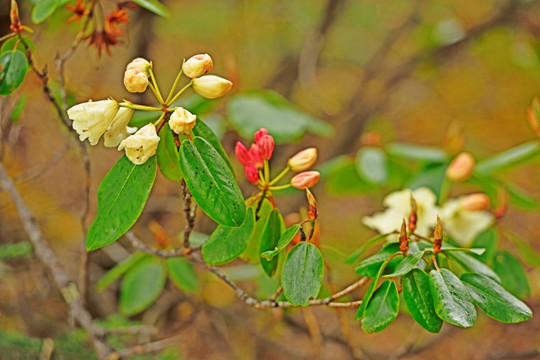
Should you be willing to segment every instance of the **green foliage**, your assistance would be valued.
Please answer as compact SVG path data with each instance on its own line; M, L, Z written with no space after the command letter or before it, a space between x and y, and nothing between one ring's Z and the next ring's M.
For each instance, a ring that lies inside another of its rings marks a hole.
M384 234L380 234L375 236L370 239L363 245L346 258L346 263L350 264L356 262L361 256L365 250L372 246L385 240L391 233L388 233Z
M32 243L26 241L22 241L22 242L0 245L0 260L6 260L19 258L23 257L27 257L31 255L33 251Z
M196 273L191 263L187 259L176 257L178 258L169 258L165 261L167 268L169 277L176 286L180 289L184 291L189 293L197 291L201 287Z
M218 152L229 168L234 176L234 171L229 159L219 139L209 126L207 125L202 120L198 119L194 128L193 129L193 134L202 138L206 140L209 144L213 146L216 151Z
M490 175L496 172L504 170L529 160L540 153L540 144L536 141L532 141L517 146L493 156L478 163L474 172L482 176Z
M442 326L442 320L437 316L434 305L433 299L430 288L429 277L425 272L419 269L414 269L403 277L402 286L404 299L410 314L416 322L429 332L438 333Z
M369 182L377 184L382 184L386 182L388 177L388 173L385 153L381 149L373 147L364 147L358 151L356 158L356 163L357 169L362 178Z
M420 161L432 163L443 163L447 161L448 155L442 150L438 148L432 147L415 145L406 143L390 143L385 148L388 154L392 156L407 159L407 160Z
M395 282L387 280L385 280L373 295L365 311L362 321L362 329L369 334L378 332L384 329L397 317L399 310L399 296Z
M133 2L146 9L160 16L165 17L169 17L170 13L166 6L162 4L159 0L133 0Z
M110 270L100 279L96 285L96 288L98 292L102 291L116 280L126 273L130 269L140 261L145 258L150 257L151 256L143 252L134 252L129 256Z
M38 24L42 22L51 16L55 11L58 5L59 0L40 0L33 9L31 15L31 19L34 24Z
M497 251L494 256L493 263L494 270L501 279L501 285L511 293L520 298L526 298L530 293L530 288L526 273L523 267L517 258L516 258L510 253L506 251Z
M385 247L375 254L363 260L358 264L356 268L356 272L358 275L370 277L376 277L379 272L380 266L384 264L392 257L393 265L397 265L401 260L397 257L393 257L394 254L399 251L399 243L391 243Z
M418 264L424 255L425 251L420 251L415 253L409 254L400 261L397 265L395 270L390 274L383 275L385 277L400 277L405 275L414 269Z
M31 39L25 36L20 35L20 39L18 36L10 38L3 43L0 49L0 55L10 50L22 52L26 57L26 51L25 44L32 51L36 51L35 45Z
M269 215L262 232L259 254L274 250L277 244L280 239L282 232L282 222L281 215L277 209L274 209ZM270 260L262 259L261 257L260 262L262 267L267 275L271 277L274 273L277 267L278 258L276 256Z
M28 62L24 54L19 51L10 50L2 53L0 56L0 95L9 95L15 91L20 86L24 79L26 74Z
M284 231L278 241L274 250L262 252L260 256L269 261L277 255L286 248L296 235L300 228L300 224L294 224Z
M179 182L183 176L180 166L180 160L178 148L175 143L174 135L167 122L160 131L159 134L160 140L158 144L157 155L157 163L162 174L168 179L175 182Z
M242 255L242 259L251 263L258 263L260 260L260 252L261 240L264 232L263 231L265 227L267 220L271 213L273 209L272 203L265 198L260 206L260 208L257 213L258 217L256 217L255 228L251 238L245 251ZM249 206L255 210L258 206L258 200ZM249 203L253 201L253 198L251 198L246 201Z
M477 258L487 264L492 263L494 257L497 250L498 241L499 241L497 232L494 228L490 228L485 231L477 236L472 245L473 248L484 248L486 251Z

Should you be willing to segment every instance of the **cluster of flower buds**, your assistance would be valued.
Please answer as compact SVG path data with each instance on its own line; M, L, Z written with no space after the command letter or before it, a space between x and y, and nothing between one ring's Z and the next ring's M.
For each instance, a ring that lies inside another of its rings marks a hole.
M182 69L184 74L193 80L193 88L195 92L204 97L209 99L213 99L221 97L227 93L232 87L232 82L226 79L213 75L204 75L213 69L213 59L207 54L199 54L191 57L191 58L184 62Z
M150 72L152 65L150 62L145 59L141 58L136 58L129 63L126 68L124 75L124 84L127 90L132 93L140 93L145 92L148 86L149 82Z
M257 184L265 181L264 176L260 179L258 170L264 170L264 163L269 160L272 156L275 144L274 139L271 135L269 135L267 129L262 128L254 134L254 143L250 145L249 151L241 142L237 142L235 148L235 153L239 161L244 167L244 172L248 180L253 184ZM261 171L261 176L264 173Z
M446 171L446 178L452 182L462 182L470 178L474 171L475 165L475 159L469 152L463 152L456 156L453 160L448 167Z

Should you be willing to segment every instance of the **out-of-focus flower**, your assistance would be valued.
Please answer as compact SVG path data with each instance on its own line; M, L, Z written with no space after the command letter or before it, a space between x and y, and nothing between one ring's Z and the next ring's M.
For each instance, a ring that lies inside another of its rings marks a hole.
M257 184L259 180L259 176L257 168L251 163L248 163L244 168L244 173L246 177L250 183L255 184Z
M196 116L185 109L181 107L177 107L170 117L169 121L169 125L172 130L177 134L189 134L192 130L196 123Z
M138 130L135 134L130 136L121 142L118 148L119 151L125 149L126 155L131 162L137 165L144 164L151 156L155 155L160 139L156 132L155 126L151 123Z
M124 78L124 83L125 87L129 92L134 93L141 93L147 90L148 82L148 77L142 72L137 69L130 69L125 71Z
M472 211L480 211L487 210L490 205L490 201L489 197L485 194L481 193L474 193L476 194L471 194L460 198L460 204L462 209Z
M289 159L288 164L292 171L299 172L307 170L316 162L317 158L317 148L309 148L303 150L299 152Z
M453 240L463 246L469 246L476 236L493 224L494 216L487 211L473 211L464 209L461 200L464 198L460 198L456 199L450 199L445 203L440 212L441 219L447 232Z
M137 129L134 127L128 127L128 124L133 114L134 110L130 108L120 107L116 115L112 121L109 127L103 136L104 138L104 146L109 147L115 147L119 145L121 141L128 137L129 135L134 133Z
M259 148L256 144L252 144L250 147L249 152L250 159L251 161L255 166L255 167L259 169L264 167L263 157L262 154Z
M147 78L150 77L149 69L150 69L152 65L148 60L139 57L134 59L126 66L126 70L136 69L142 72L146 75Z
M105 21L105 29L106 31L115 35L120 36L123 32L118 28L117 24L123 23L126 24L129 22L129 18L127 13L126 13L125 9L121 8L122 9L116 9L111 12L107 17Z
M257 145L264 160L268 160L271 158L274 148L275 144L274 139L272 136L268 135L264 135L257 141Z
M111 57L112 56L111 47L116 45L120 42L116 34L110 33L105 30L95 30L89 35L85 39L89 39L89 44L95 46L97 50L99 56L101 56L103 47Z
M374 215L363 217L362 221L364 225L381 233L389 233L395 231L399 231L404 218L408 218L412 210L410 199L412 195L415 200L417 208L417 220L415 233L422 236L429 236L431 232L430 229L436 225L436 219L438 211L436 204L436 195L429 189L424 187L413 190L406 189L391 193L384 198L383 203L387 208L384 212L375 213Z
M470 153L466 152L462 152L451 162L446 171L446 178L453 182L461 182L467 180L472 174L474 170L475 164L475 159Z
M291 179L290 184L295 188L302 190L315 186L319 180L320 176L320 173L316 171L307 171L298 174Z
M184 63L182 67L183 73L187 76L191 78L198 78L212 70L213 66L213 62L211 57L207 54L199 54L193 56Z
M84 17L85 16L89 14L90 10L86 8L86 4L84 1L78 0L74 7L72 6L68 3L66 6L68 10L74 14L67 21L68 23L74 21L76 21L78 25L80 22Z
M232 87L232 82L226 79L213 75L204 75L200 77L193 79L193 89L199 94L204 97L209 99L213 99L221 97L225 95Z
M73 120L73 128L79 135L80 140L83 141L88 138L91 145L97 144L100 138L110 126L119 109L119 104L115 101L111 99L93 102L91 101L76 105L67 110L69 119Z

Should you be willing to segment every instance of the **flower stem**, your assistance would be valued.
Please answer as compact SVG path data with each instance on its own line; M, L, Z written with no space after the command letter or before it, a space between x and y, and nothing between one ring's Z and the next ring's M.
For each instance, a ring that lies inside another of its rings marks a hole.
M265 181L268 185L270 183L269 176L270 178L269 165L268 160L265 159L264 162L264 173Z
M134 104L127 102L123 102L125 103L119 103L119 106L121 107L132 108L130 109L149 111L162 111L163 109L161 108L148 106L144 105Z
M278 181L290 171L290 167L288 165L284 170L275 177L269 184L271 186L278 182Z
M159 129L161 129L161 127L159 127L160 124L164 118L166 114L166 112L162 112L160 116L156 122L154 123L154 127L155 126Z
M190 82L185 86L170 100L165 104L168 106L170 106L183 92L193 85L193 80Z
M165 104L169 104L172 102L170 102L174 92L175 91L182 74L183 74L183 69L181 68L170 90L166 100L165 103Z
M269 190L275 191L273 190L281 190L286 189L292 186L290 185L292 184L284 184L286 185L276 186L271 186L270 185Z
M161 94L154 74L151 67L149 67L149 71L150 75L151 83L148 84L156 96L160 104L164 104L163 98Z

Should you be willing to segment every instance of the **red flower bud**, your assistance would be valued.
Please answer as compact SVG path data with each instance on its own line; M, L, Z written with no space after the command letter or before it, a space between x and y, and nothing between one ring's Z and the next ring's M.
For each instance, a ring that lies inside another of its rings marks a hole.
M264 135L257 140L257 145L259 149L264 160L269 160L271 157L274 149L275 143L273 137L269 135Z
M251 163L250 157L248 151L244 145L240 142L237 142L235 148L235 152L236 156L241 164L245 166Z
M254 140L257 145L259 141L264 135L268 135L269 134L267 130L263 128L262 128L255 132L254 136Z
M319 172L315 171L306 171L308 172L304 172L300 173L292 178L290 183L294 187L301 190L313 187L318 181L320 177L320 176Z
M249 153L250 159L253 164L254 164L256 168L263 168L263 157L259 147L255 144L250 145Z
M253 184L257 184L259 180L259 176L257 168L251 163L248 163L244 168L244 172L248 180L249 181Z

